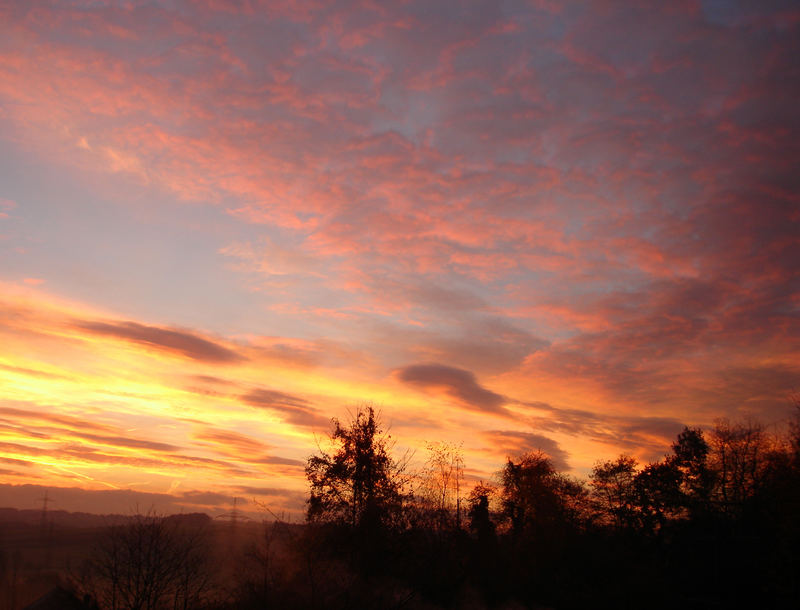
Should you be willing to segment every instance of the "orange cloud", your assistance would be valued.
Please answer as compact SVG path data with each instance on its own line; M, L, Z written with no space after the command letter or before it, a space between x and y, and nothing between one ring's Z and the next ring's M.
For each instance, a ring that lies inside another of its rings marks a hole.
M215 502L246 489L298 503L304 484L298 465L315 448L310 437L363 398L383 402L412 447L426 437L467 437L474 473L490 475L503 446L516 451L546 445L579 472L618 448L653 456L681 423L707 423L717 416L751 413L779 420L798 375L796 256L798 244L796 110L796 18L769 8L727 8L728 20L668 3L642 12L598 3L580 9L549 0L459 14L433 6L420 13L407 3L199 3L103 9L33 2L0 9L0 118L3 144L21 169L53 177L49 192L10 178L0 199L2 257L17 283L0 285L0 436L9 452L3 475L61 485L114 486L154 495L185 488L184 502ZM171 258L162 271L202 285L185 294L176 285L169 305L116 242L172 243ZM99 194L101 215L76 201ZM213 318L225 293L224 320ZM144 295L120 304L115 294ZM56 290L81 297L69 303Z

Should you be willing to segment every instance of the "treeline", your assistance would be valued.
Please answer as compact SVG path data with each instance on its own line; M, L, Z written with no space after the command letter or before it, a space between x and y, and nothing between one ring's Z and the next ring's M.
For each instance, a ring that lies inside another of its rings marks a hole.
M587 482L559 472L545 453L532 453L508 459L495 480L465 489L461 448L444 443L431 444L424 471L411 474L407 460L393 457L390 439L369 405L344 424L335 420L329 446L308 459L306 471L310 486L306 522L302 527L277 520L264 526L261 538L249 541L245 552L203 549L198 528L149 519L115 529L87 567L83 589L102 608L244 608L566 608L800 608L800 428L796 419L782 435L768 434L760 424L719 422L709 431L686 427L661 461L642 465L629 455L596 464ZM150 582L144 594L134 595L161 561L170 576L161 589ZM155 551L162 542L170 552Z

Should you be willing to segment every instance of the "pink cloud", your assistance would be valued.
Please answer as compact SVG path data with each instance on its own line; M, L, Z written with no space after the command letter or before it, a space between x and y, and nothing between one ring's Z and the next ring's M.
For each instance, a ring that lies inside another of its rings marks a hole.
M138 321L87 315L76 333L197 363L236 366L254 362L307 370L347 357L384 372L416 362L445 362L450 369L412 370L415 385L437 396L502 408L475 379L507 382L520 390L493 394L533 400L540 388L557 397L559 387L598 410L697 411L699 419L726 412L727 382L761 410L779 409L777 394L755 387L762 382L784 389L796 369L797 133L797 20L794 13L763 8L718 8L720 14L690 2L658 6L537 2L471 11L446 4L316 3L206 3L96 10L37 3L7 9L0 46L0 97L9 143L46 162L69 168L90 182L96 174L131 178L167 201L225 215L227 242L210 246L243 281L249 297L275 326L300 320L296 337L249 338L240 345L211 333ZM305 426L321 421L309 399L276 388L244 388L241 401ZM5 323L38 333L22 314ZM14 202L0 199L0 215L9 216ZM25 270L31 286L41 272Z

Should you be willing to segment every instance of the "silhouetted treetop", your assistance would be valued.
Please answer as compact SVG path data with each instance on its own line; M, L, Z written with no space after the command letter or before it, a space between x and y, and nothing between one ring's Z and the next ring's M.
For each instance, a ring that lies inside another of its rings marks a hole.
M502 514L509 522L512 532L517 535L526 535L542 531L551 526L576 525L582 520L586 495L585 488L577 481L556 471L549 457L540 451L523 455L515 460L509 458L501 474L502 492L501 490Z
M349 424L343 425L338 419L333 419L334 429L329 438L333 447L330 451L322 450L308 459L306 473L310 486L310 495L307 504L307 520L312 521L333 522L355 527L375 528L388 525L400 510L403 498L401 474L405 465L395 460L389 453L389 436L384 432L372 405L366 405L359 408Z

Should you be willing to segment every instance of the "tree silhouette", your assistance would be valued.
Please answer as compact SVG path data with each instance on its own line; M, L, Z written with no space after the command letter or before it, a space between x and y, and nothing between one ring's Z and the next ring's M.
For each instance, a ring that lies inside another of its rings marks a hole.
M483 541L491 539L495 534L495 525L491 518L490 507L490 499L495 492L494 488L480 483L473 488L468 498L469 506L468 512L469 522L469 528L476 536L479 541Z
M135 515L129 523L111 527L89 563L82 588L99 602L102 607L111 610L159 610L163 608L185 609L200 607L203 596L209 588L210 578L204 528L191 521L192 516L164 518L151 513L144 515Z
M501 474L502 489L501 493L502 513L510 524L512 533L518 536L549 533L564 526L575 526L583 519L586 491L580 483L556 471L549 457L540 451L522 455L515 461L509 458Z
M708 460L710 448L701 429L685 427L671 447L673 454L666 460L677 472L679 479L679 503L688 510L690 515L694 516L708 510L715 475L709 467Z
M595 465L591 473L591 484L594 496L602 513L610 516L617 527L629 527L635 525L637 519L636 510L636 491L634 483L637 475L637 462L632 456L622 455L615 460L602 462Z
M390 436L384 432L372 405L361 406L348 425L343 426L337 419L333 419L334 429L330 437L333 450L329 452L320 449L320 454L309 457L306 468L306 475L310 484L310 496L307 503L307 519L311 522L331 522L368 530L381 529L390 525L398 515L402 505L402 474L405 464L394 459L389 452Z
M637 513L637 525L647 533L652 534L660 533L668 522L681 516L684 504L680 490L681 476L679 471L670 459L649 464L636 475L634 480L635 506Z
M423 469L420 489L422 504L434 517L433 522L439 529L446 529L453 526L457 529L461 527L461 487L463 483L464 462L460 445L442 441L427 444L428 458Z
M733 424L723 419L717 421L711 432L710 459L716 473L714 490L716 503L721 511L731 517L740 516L747 502L758 496L769 475L770 455L772 449L761 425L752 421Z

